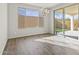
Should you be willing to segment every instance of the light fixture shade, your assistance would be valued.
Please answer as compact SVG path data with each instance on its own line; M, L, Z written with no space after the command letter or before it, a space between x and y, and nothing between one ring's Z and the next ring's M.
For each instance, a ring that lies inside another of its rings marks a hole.
M46 8L45 7L42 11L43 16L47 16L50 12L50 10Z

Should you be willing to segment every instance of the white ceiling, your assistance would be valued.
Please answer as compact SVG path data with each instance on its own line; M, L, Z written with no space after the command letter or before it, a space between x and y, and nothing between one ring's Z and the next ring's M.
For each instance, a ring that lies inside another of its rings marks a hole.
M46 8L53 7L59 4L60 3L29 3L29 5L31 5L39 7Z

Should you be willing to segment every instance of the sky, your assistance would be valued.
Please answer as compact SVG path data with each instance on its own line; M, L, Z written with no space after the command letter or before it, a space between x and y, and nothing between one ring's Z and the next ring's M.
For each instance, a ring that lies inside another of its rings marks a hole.
M18 10L19 15L28 16L39 16L39 11L32 9L23 8L19 7Z

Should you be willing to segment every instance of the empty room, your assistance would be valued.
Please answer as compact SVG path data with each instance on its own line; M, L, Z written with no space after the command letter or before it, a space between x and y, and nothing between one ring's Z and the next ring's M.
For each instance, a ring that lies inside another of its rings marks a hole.
M0 3L0 20L1 18L0 23L0 55L79 55L79 4L77 3Z

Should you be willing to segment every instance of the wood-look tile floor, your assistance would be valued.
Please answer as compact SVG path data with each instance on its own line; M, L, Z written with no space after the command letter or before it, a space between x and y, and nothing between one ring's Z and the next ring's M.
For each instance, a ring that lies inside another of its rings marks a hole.
M53 36L50 34L44 34L42 35L37 35L25 37L13 39L9 39L4 50L3 55L66 55L79 54L76 50L69 48L61 46L56 45L49 43L37 41L38 39L41 40L39 39L48 40L46 39L51 40L50 38L44 39L47 37ZM52 43L53 43L53 42L52 41Z

